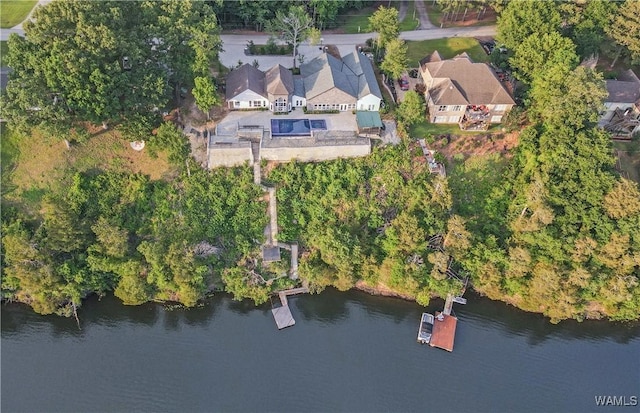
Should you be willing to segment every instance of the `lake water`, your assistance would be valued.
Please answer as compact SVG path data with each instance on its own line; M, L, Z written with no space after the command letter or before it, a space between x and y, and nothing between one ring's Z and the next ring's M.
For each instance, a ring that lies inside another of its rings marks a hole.
M469 295L468 305L454 305L459 319L454 353L416 344L416 334L422 308L414 303L355 292L341 293L331 289L320 294L289 298L296 325L278 332L268 305L256 308L250 302L236 302L221 294L195 309L171 309L155 304L127 308L114 298L90 299L81 307L81 331L73 319L37 315L23 305L2 305L1 404L2 412L81 411L279 411L346 411L353 412L404 411L559 411L636 412L638 407L597 407L594 396L640 396L640 325L599 322L564 322L555 326L539 315L524 313L506 305ZM434 301L431 312L442 307L442 301Z

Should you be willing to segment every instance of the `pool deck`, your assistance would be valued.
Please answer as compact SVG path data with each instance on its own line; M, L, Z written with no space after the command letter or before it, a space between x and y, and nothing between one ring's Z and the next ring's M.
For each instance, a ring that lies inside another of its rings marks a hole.
M256 125L262 127L267 130L271 130L271 119L296 119L325 120L328 131L354 131L354 133L358 130L355 117L351 111L348 111L335 114L305 114L300 110L296 110L284 115L274 115L269 111L232 111L217 125L218 135L235 135L239 125Z

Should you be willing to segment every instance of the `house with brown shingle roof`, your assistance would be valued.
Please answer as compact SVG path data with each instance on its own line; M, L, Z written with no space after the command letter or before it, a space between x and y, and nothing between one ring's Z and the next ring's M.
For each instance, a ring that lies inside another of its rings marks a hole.
M227 75L225 96L227 104L230 109L253 109L268 108L270 104L265 87L265 74L260 70L249 64L245 64L240 67L233 70Z
M274 112L287 112L297 107L305 107L310 111L348 111L352 110L369 111L379 111L382 99L382 95L370 60L360 53L353 52L340 59L325 53L300 66L300 75L293 76L291 71L278 64L264 73L248 63L231 71L227 77L226 94L227 105L231 109L254 109L267 108Z
M629 110L640 113L640 80L631 69L619 74L618 79L610 79L605 81L608 95L604 102L605 110L602 119L607 121L612 118L615 110L619 109L623 111Z
M291 110L291 105L292 95L294 91L294 82L292 72L279 64L274 66L265 73L265 78L267 97L270 103L270 109L274 112L287 112Z
M451 59L443 59L438 52L434 52L420 61L420 73L426 87L425 98L427 102L429 117L429 121L433 123L459 124L462 130L483 130L488 128L489 124L502 122L503 118L515 104L514 100L493 71L487 64L473 62L467 53L463 53Z

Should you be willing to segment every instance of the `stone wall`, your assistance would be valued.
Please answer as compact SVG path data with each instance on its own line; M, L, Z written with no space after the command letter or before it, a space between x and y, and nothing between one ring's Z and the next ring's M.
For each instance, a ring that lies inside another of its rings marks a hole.
M331 160L339 158L346 158L368 156L371 152L371 145L369 139L355 139L350 142L331 144L326 143L318 145L300 145L293 144L289 146L282 145L274 146L263 145L260 150L260 158L266 160L284 162L295 160L302 162L321 161Z

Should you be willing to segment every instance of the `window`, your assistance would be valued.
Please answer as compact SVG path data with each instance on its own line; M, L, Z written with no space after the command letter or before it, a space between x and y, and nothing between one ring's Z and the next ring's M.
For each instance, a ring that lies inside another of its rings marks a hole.
M453 111L461 111L461 106L459 105L457 105L453 107Z
M234 107L240 107L240 101L234 101Z
M448 122L451 123L458 123L460 116L450 116Z
M253 101L253 106L256 107L262 107L263 105L263 101L257 100L255 101Z
M496 111L500 112L505 110L506 109L506 105L496 105L495 107L495 111Z
M434 123L446 123L448 118L449 117L443 116L436 116L434 119Z
M438 111L447 111L447 106L444 106L442 105L438 107Z
M356 104L349 104L348 107L348 109L354 109L356 108Z
M368 110L370 111L374 111L375 109L375 105L371 104L368 106Z
M491 118L491 122L494 123L500 123L502 119L502 116L492 116Z

